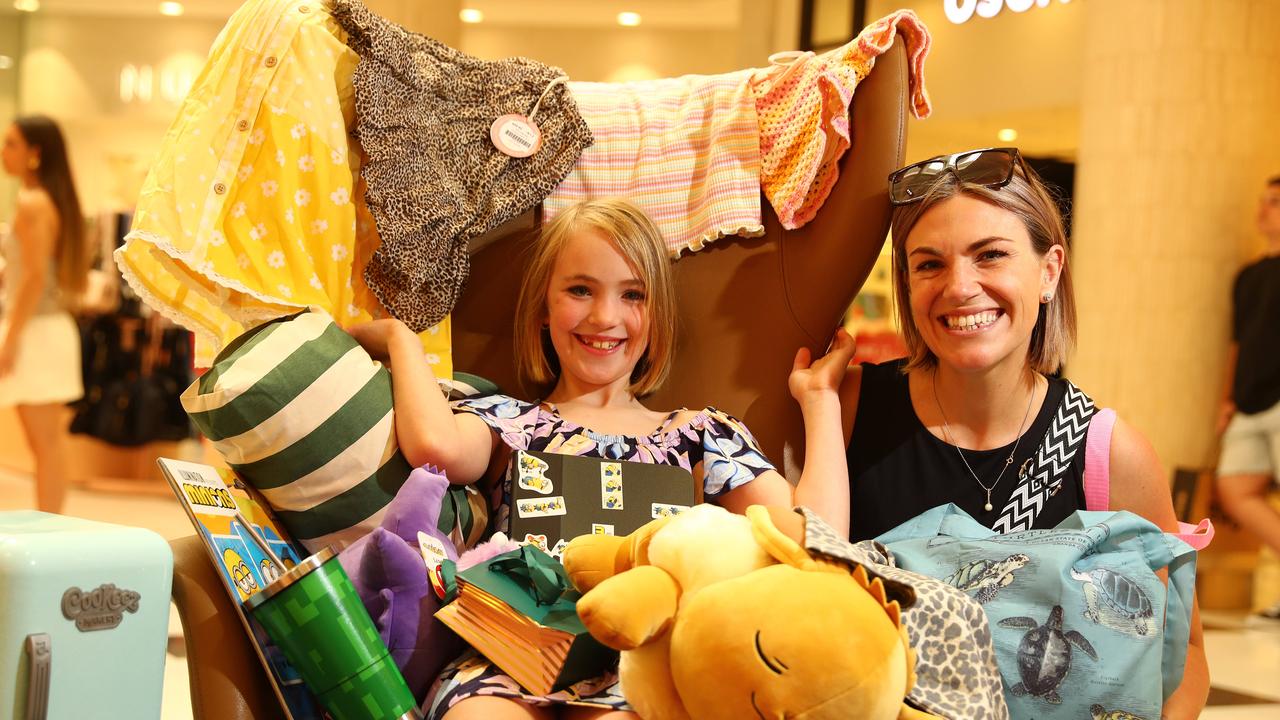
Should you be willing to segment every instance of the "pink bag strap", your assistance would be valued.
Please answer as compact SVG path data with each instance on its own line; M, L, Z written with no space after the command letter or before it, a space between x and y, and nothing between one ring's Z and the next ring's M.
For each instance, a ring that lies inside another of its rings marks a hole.
M1186 543L1194 549L1198 551L1205 549L1211 542L1215 534L1215 530L1209 518L1205 518L1195 525L1179 521L1179 532L1172 534Z
M1111 438L1116 416L1113 409L1105 408L1098 411L1092 418L1087 432L1085 450L1085 465L1083 481L1086 509L1090 511L1110 510L1110 484L1109 467ZM1213 539L1215 531L1210 519L1206 518L1194 525L1179 521L1179 532L1172 534L1198 551L1207 547Z
M1083 481L1086 511L1109 510L1109 489L1110 483L1109 468L1111 437L1116 415L1112 408L1104 408L1095 413L1090 421L1085 443L1085 465Z

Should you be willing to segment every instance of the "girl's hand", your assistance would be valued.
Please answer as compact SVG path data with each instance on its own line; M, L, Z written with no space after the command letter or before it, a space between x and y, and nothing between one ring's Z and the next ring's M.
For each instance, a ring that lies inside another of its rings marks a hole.
M400 320L392 318L385 318L357 324L342 328L347 332L375 359L384 361L389 359L389 348L393 337L403 332L411 333L407 326Z
M803 405L807 399L829 392L834 394L838 390L855 350L855 341L842 327L837 332L827 353L816 361L811 362L810 353L807 347L802 347L797 351L789 381L789 389L794 399Z

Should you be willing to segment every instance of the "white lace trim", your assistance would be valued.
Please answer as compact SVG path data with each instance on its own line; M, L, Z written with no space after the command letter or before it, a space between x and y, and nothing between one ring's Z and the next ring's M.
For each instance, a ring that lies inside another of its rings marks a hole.
M263 322L307 308L309 305L280 299L251 289L239 281L200 267L191 254L177 249L168 239L145 230L131 230L126 236L124 245L115 251L114 256L123 278L143 302L169 320L194 332L212 348L215 354L223 348L221 339L181 308L162 300L151 293L139 279L135 271L126 260L125 253L133 242L143 242L149 245L153 254L157 249L165 254L156 260L162 264L182 262L187 270L208 280L217 287L240 293L260 302L280 306L279 310L264 308L230 308L225 303L226 298L197 285L186 285L188 289L220 309L231 320L242 325L247 330Z

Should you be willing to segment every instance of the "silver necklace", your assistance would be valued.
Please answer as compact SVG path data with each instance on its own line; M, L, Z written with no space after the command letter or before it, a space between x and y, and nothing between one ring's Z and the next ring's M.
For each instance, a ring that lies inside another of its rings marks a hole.
M1035 384L1033 381L1033 388L1013 447L995 480L989 488L979 478L970 465L958 445L953 441L947 418L940 402L936 387L937 376L935 371L932 379L933 391L935 401L944 422L943 431L946 442L954 447L962 462L974 480L986 493L986 502L983 509L988 512L992 511L991 495L1012 462L1017 450L1035 393Z

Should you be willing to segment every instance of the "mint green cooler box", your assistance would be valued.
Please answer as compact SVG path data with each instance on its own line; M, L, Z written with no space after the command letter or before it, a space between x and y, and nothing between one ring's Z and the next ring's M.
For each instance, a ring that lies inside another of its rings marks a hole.
M164 539L152 531L32 511L0 512L0 717L22 720L108 718L147 720L160 718L173 562L171 551Z

